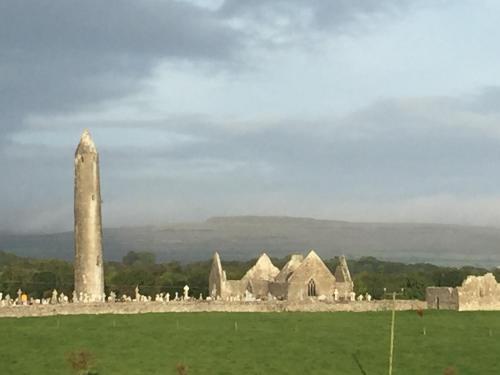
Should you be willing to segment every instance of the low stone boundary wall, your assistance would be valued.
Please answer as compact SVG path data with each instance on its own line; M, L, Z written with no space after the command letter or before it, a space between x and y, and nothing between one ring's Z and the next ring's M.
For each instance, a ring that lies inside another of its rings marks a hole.
M381 300L379 301L358 301L345 303L325 302L288 302L284 301L258 302L186 301L154 302L131 302L75 304L33 305L26 306L22 305L5 307L0 307L0 317L37 317L59 315L104 314L131 314L154 313L199 312L342 312L355 312L384 311L391 310L394 302L390 300ZM397 311L426 309L427 305L425 301L411 300L397 300L395 306Z

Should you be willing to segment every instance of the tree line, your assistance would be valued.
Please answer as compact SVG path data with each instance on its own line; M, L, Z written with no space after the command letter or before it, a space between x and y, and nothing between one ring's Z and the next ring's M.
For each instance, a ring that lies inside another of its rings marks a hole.
M201 294L207 297L208 289L208 278L212 260L184 264L176 261L158 263L153 253L130 251L120 262L110 261L104 264L106 294L113 290L119 296L125 294L133 297L135 286L139 286L141 294L153 296L158 293L182 294L182 288L188 284L190 288L190 295L197 297ZM356 294L370 293L374 298L381 299L384 295L384 288L389 291L404 289L403 298L424 299L426 286L459 286L468 275L481 275L489 271L494 273L498 281L500 277L500 269L488 270L484 268L468 266L459 268L438 266L425 263L411 264L383 261L370 256L348 260L348 264L354 283ZM70 297L74 287L73 264L67 261L51 259L37 259L17 256L0 250L0 292L14 296L19 288L35 298L50 297L54 288ZM255 264L256 258L246 261L237 261L221 262L229 279L240 279L249 268ZM328 268L333 272L338 264L338 257L324 261ZM289 258L272 258L273 263L280 269Z

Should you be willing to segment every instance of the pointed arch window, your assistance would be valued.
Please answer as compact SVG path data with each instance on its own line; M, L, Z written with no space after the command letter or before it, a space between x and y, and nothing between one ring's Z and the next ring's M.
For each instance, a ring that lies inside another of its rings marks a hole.
M312 297L316 296L316 287L315 282L312 278L308 283L308 296Z

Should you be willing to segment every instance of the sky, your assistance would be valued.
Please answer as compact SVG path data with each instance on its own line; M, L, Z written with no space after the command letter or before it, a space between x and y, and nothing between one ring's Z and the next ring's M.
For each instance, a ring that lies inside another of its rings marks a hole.
M393 222L429 222L500 226L500 22L500 2L493 0L190 0L178 1L156 0L15 0L0 3L0 232L47 233L73 229L73 156L81 134L88 127L100 153L103 221L106 227L156 225L188 221L200 221L212 216L245 215L301 216L335 220Z

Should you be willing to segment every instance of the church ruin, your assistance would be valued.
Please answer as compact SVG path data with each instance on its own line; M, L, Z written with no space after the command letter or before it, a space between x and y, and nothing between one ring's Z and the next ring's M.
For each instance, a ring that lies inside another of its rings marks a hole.
M104 301L104 286L102 240L101 205L99 166L99 156L97 150L88 130L84 130L75 153L74 164L75 169L74 192L74 234L75 256L74 268L75 286L75 297L79 300L94 302Z
M353 284L345 257L341 257L334 276L315 251L311 250L305 258L301 255L295 253L281 270L274 266L267 254L263 253L258 259L255 265L239 280L228 280L225 272L222 267L219 254L215 253L213 259L212 266L209 277L209 292L212 299L227 300L267 300L272 299L294 301L301 301L309 299L316 300L320 299L329 300L350 300L353 292Z
M429 309L447 309L463 311L492 310L500 310L500 285L496 280L495 276L491 273L487 273L482 276L468 276L461 286L455 288L449 287L428 287L426 290L426 301Z

